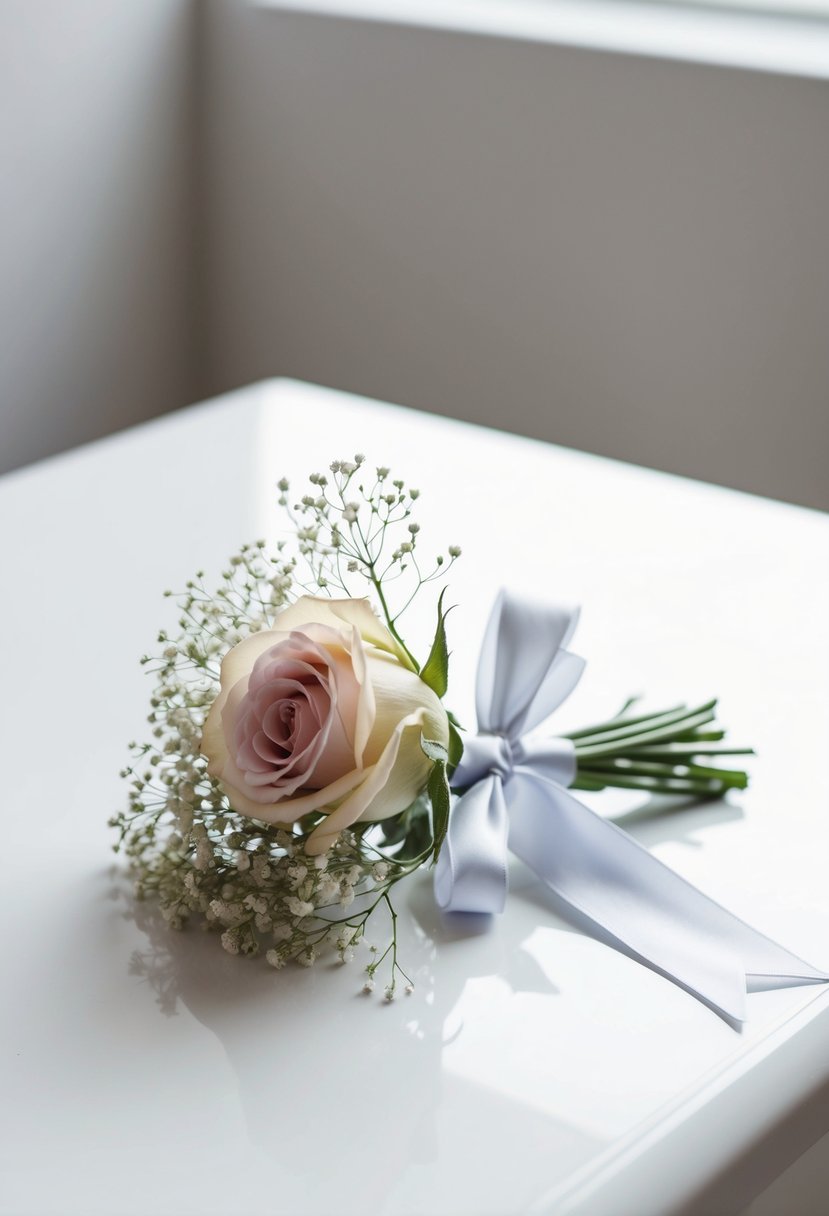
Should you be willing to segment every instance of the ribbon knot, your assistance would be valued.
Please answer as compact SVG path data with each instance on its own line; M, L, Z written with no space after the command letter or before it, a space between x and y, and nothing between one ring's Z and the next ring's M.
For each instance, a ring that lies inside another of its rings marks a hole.
M462 791L451 811L449 827L435 870L435 898L444 912L502 912L506 900L508 848L526 863L599 937L673 980L733 1023L745 1019L747 977L767 979L767 986L825 982L829 977L747 925L671 871L614 824L601 818L567 792L576 775L575 747L569 739L537 739L528 735L566 699L581 677L585 661L566 649L578 621L578 609L533 604L502 591L496 600L483 640L476 683L477 734L466 741L462 758L452 778L453 789Z
M498 774L503 781L508 778L514 766L513 750L508 738L504 734L482 733L467 740L464 745L463 756L453 778L459 786L470 786L490 774Z

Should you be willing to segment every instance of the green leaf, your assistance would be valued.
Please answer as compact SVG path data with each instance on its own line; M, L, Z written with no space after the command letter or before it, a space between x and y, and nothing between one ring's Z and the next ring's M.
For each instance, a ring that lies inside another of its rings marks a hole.
M432 807L433 862L436 862L448 829L451 800L449 787L447 779L445 761L437 760L433 766L428 782L427 789Z
M448 676L449 654L447 646L445 627L445 620L449 610L443 612L443 601L446 591L445 587L440 595L438 602L438 621L435 635L429 655L420 673L420 678L440 697L444 696L448 687Z

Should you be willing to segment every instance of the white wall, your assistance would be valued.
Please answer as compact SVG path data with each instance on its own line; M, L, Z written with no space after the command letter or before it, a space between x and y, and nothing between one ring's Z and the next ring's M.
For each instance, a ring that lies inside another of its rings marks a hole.
M208 249L210 381L218 389L270 373L285 373L808 504L828 507L829 271L829 84L820 81L262 9L239 0L212 0L208 81Z
M4 0L0 6L0 471L197 397L194 258L194 177L196 0Z

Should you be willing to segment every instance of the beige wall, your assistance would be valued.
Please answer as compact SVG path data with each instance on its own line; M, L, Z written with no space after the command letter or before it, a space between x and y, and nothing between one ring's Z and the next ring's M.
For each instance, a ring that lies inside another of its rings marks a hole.
M218 388L281 372L800 502L829 508L829 339L829 148L829 83L814 80L252 8L236 0L211 0L209 238L211 383Z
M199 305L194 289L194 65L196 0L4 0L0 6L0 466L2 471L197 397L194 310Z
M239 0L4 0L0 19L0 470L265 374L293 375L804 503L829 507L829 343L825 336L829 308L829 82L280 11Z

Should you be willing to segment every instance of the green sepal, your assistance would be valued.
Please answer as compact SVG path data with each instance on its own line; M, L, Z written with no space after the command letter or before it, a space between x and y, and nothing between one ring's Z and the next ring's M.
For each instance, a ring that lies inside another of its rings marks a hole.
M445 764L449 762L449 753L446 747L438 741L428 739L421 733L420 745L425 755L431 760Z
M445 627L445 620L449 610L443 612L443 601L446 591L446 587L441 592L438 602L438 618L436 631L429 655L420 672L420 677L441 699L445 694L448 687L448 677L449 655Z
M459 728L451 713L448 715L449 723L448 764L451 775L457 767L461 760L464 748L463 741L459 732Z
M449 752L444 745L436 741L427 739L421 734L421 748L427 756L434 761L427 784L427 793L431 803L432 811L433 861L435 863L448 829L451 798L447 776L447 765L449 761Z
M396 860L404 861L424 856L430 846L431 838L430 817L423 800L418 800L414 805L408 818L407 829L401 846L395 855Z
M432 808L433 864L437 860L448 830L451 800L446 770L446 762L438 759L434 764L428 781L427 790Z

